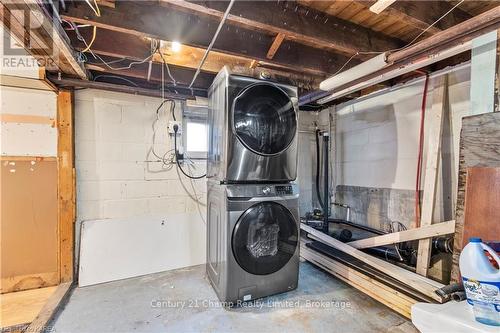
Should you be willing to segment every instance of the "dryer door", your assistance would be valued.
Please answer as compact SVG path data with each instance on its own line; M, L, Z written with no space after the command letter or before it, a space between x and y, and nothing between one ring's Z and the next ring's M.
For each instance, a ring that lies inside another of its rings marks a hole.
M286 265L295 252L298 245L298 229L297 224L293 216L287 208L275 202L260 202L247 209L241 216L235 226L232 237L232 250L238 264L247 272L258 275L264 275L273 273L279 270Z
M273 155L278 154L285 150L292 142L296 133L297 124L295 108L293 103L289 97L283 90L276 86L268 83L257 83L245 88L235 99L233 106L233 129L235 134L245 147L258 154L263 155Z

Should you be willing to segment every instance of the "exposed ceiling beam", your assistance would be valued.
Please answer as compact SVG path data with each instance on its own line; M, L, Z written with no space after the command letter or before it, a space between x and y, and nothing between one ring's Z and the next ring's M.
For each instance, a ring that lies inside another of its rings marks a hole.
M114 83L92 81L88 80L83 80L66 77L58 77L54 75L47 76L52 83L60 87L77 87L95 89L117 92L127 93L135 95L141 95L155 97L162 97L186 100L187 99L194 99L194 96L167 92L162 95L161 91L154 89L150 89L146 88Z
M116 9L101 7L101 17L96 17L89 7L82 4L76 7L70 6L67 12L60 14L64 19L83 24L90 24L98 27L142 37L148 37L171 41L175 40L187 45L195 47L206 48L218 25L218 20L213 17L209 17L192 14L170 8L167 4L158 7L157 3L145 2L136 3L128 1L116 3ZM226 23L212 50L229 54L246 57L284 67L295 68L300 64L303 71L311 74L322 75L335 72L345 63L348 58L340 54L303 45L294 41L285 39L271 61L265 56L273 42L275 34L270 34L229 24ZM356 59L348 65L354 65L360 62ZM365 46L370 49L370 43Z
M151 53L150 41L144 38L104 29L99 29L92 48L93 52L107 61L108 57L113 57L112 61L123 57L129 60L121 63L111 64L111 67L122 67L131 60L140 61L146 58ZM246 68L261 70L265 70L281 78L285 77L295 82L298 86L317 87L325 77L316 75L306 74L300 71L300 67L293 69L287 69L273 66L267 63L257 62L253 64L250 58L232 56L214 51L210 53L201 72L206 72L217 73L223 66L227 66L234 72L244 72ZM162 53L164 58L168 64L182 68L196 69L203 54L204 50L200 48L195 48L183 45L179 53L173 53L167 48L162 48ZM75 32L67 31L72 43L76 49L82 51L85 47L84 43L77 39ZM91 28L86 29L80 29L80 33L85 40L89 39L91 35ZM87 55L88 62L99 64L106 67L99 59L95 59L89 52ZM157 63L161 63L161 57L157 52L152 59ZM127 44L127 48L122 46ZM131 71L127 69L123 72ZM148 61L144 66L148 65Z
M149 63L147 62L132 66L128 69L122 69L130 64L131 60L125 60L118 62L114 62L120 58L116 58L104 56L100 57L107 62L112 62L111 66L117 69L113 69L107 66L100 61L93 62L92 55L87 53L86 55L89 61L86 65L86 69L102 72L106 74L126 76L147 80ZM169 65L170 72L178 85L184 86L188 86L191 81L195 71L194 69L172 65ZM213 73L200 72L195 83L195 88L207 89L213 81L215 74ZM158 83L162 81L161 69L164 64L153 62L150 75L150 81ZM166 83L171 84L170 79L165 69L164 76Z
M252 29L257 29L275 34L281 33L286 35L288 39L294 40L303 44L319 48L327 48L350 55L360 51L384 51L401 46L401 41L336 17L296 3L291 1L259 1L256 5L255 1L239 1L234 4L228 17L228 22ZM167 3L190 12L194 12L218 18L222 16L227 5L224 1L195 1L161 0L161 3Z
M42 9L36 0L2 0L0 7L0 16L5 26L26 50L30 55L37 59L40 65L48 69L55 70L70 74L75 75L81 78L86 78L86 73L82 65L76 61L76 56L69 43L58 21L51 19ZM25 13L31 14L28 27L25 20ZM4 49L3 57L9 56Z
M397 18L412 25L417 28L422 30L426 29L444 14L450 10L453 6L446 1L408 1L398 0L388 7L378 15ZM434 34L467 20L471 18L471 15L461 10L460 6L456 8L427 31L431 34ZM361 4L367 8L369 8L377 2L374 0L353 0L357 3Z

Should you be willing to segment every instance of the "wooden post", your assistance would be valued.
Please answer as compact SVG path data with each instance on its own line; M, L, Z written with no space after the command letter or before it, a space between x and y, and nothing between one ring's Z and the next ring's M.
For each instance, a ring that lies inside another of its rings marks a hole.
M438 168L441 145L441 140L443 125L443 112L447 102L447 74L436 78L433 93L433 104L428 116L429 121L427 157L426 161L425 178L420 226L422 227L431 225L434 211L434 207ZM419 240L416 272L421 275L427 276L431 252L431 238L428 238Z
M61 283L73 281L74 271L74 233L75 211L74 143L73 134L73 93L70 91L62 90L58 92L57 103L57 118L58 140L58 227L59 249L59 259L60 279Z

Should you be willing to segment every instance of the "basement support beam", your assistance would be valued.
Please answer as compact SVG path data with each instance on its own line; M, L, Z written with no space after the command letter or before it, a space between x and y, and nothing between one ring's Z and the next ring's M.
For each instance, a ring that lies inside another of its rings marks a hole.
M54 84L61 87L77 87L94 89L98 89L108 91L127 93L129 94L146 96L157 97L161 98L163 96L159 90L155 90L143 88L110 83L100 82L62 77L60 79L54 76L49 76L48 79ZM165 98L180 99L178 100L194 99L194 96L191 96L166 92L164 95Z
M303 6L291 1L261 1L257 5L250 1L240 1L235 3L228 18L228 23L276 34L280 33L284 34L289 38L305 45L310 45L317 48L328 48L345 54L349 56L359 51L382 51L397 48L401 41L353 23L311 8ZM188 11L219 18L223 15L226 4L222 1L206 1L201 4L195 1L161 0L160 2Z
M72 282L74 278L74 225L76 216L75 183L74 151L73 100L74 96L72 91L62 90L58 92L57 101L57 122L58 142L57 146L58 190L58 226L60 283Z
M368 248L404 242L445 235L455 233L455 220L448 221L439 223L432 225L424 226L417 228L381 235L354 241L347 243L349 245L355 248L360 249Z
M184 45L206 49L217 27L218 19L204 15L197 15L178 10L165 4L159 7L157 3L146 2L136 3L128 1L118 2L115 9L101 8L101 17L95 17L90 8L81 4L76 7L70 6L67 12L61 14L61 18L77 23L94 25L98 27L97 34L98 39L102 29L133 35L143 39L147 37L169 41L177 40ZM285 39L271 61L266 56L274 38L270 33L250 28L226 24L212 50L228 54L249 58L253 60L262 61L281 67L299 70L305 73L321 76L336 72L347 60L347 56L334 52L305 45L293 40ZM365 47L370 47L372 40L365 40ZM356 65L360 61L355 59L349 65ZM356 31L350 31L349 36L353 35ZM302 59L307 59L306 63Z

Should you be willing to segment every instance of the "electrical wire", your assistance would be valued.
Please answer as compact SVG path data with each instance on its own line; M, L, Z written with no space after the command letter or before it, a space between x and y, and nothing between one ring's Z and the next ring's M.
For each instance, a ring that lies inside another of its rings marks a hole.
M202 58L198 66L190 84L189 83L189 88L192 88L193 85L196 80L196 79L200 72L203 65L219 34L226 20L233 5L235 1L236 0L230 0L230 1L219 24L215 33Z
M176 163L181 172L187 177L191 179L200 179L206 177L206 173L202 175L196 176L189 175L189 174L184 171L181 165L178 157L180 156L177 149L177 133L178 129L177 125L174 125L174 146L176 158Z
M90 50L90 49L94 42L96 37L97 27L98 26L93 26L93 31L91 41L87 44L86 42L86 48L81 52L84 53ZM100 17L101 15L99 7L96 0L94 0L95 8L92 6L89 0L86 0L86 2L91 8L94 12L97 17Z

